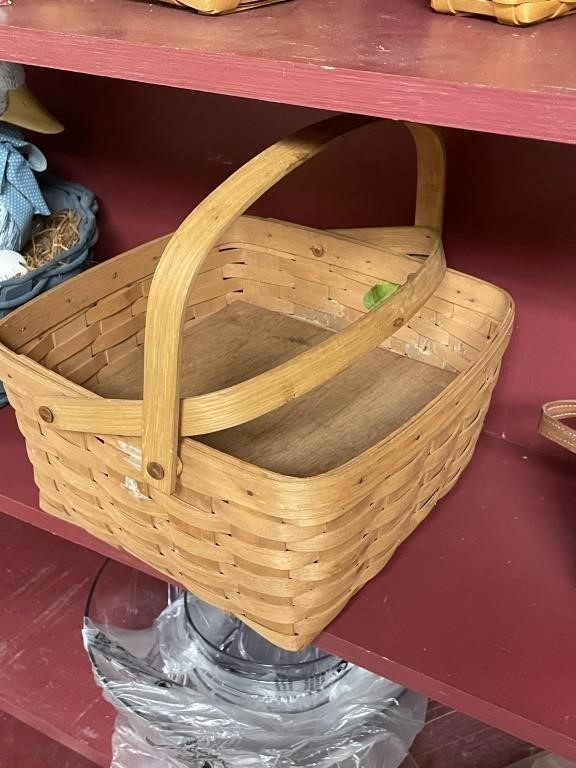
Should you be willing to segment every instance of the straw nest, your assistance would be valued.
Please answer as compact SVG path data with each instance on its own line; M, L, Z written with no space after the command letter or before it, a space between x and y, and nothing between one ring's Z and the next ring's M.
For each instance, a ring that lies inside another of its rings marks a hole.
M78 213L70 209L63 209L46 216L36 216L33 222L31 236L22 253L25 263L29 270L37 269L54 259L77 244L80 238L79 229L81 219Z

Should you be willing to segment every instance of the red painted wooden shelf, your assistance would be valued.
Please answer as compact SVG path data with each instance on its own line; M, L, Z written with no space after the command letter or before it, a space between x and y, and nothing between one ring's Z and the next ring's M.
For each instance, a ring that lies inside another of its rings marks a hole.
M573 519L576 478L573 462L556 453L541 454L535 428L540 402L565 395L574 373L573 253L575 233L571 183L575 169L572 148L448 132L450 171L447 242L450 265L509 287L518 305L518 326L475 459L457 486L375 580L362 590L318 641L324 648L527 740L576 760L576 713L572 680L576 639L576 530ZM571 143L576 143L576 16L522 31L483 20L435 15L426 0L298 0L249 13L215 19L136 0L18 0L0 10L0 58L58 69L305 106L371 114ZM105 257L169 230L221 179L271 139L315 118L304 111L67 74L34 72L35 88L69 128L65 135L45 140L52 168L95 189L102 204L99 255ZM101 765L109 764L112 712L100 699L80 643L79 629L88 588L105 555L145 570L144 566L72 526L39 512L31 468L11 410L0 410L0 513L0 589L0 707ZM258 211L321 226L398 223L412 192L395 155L407 148L396 143L385 153L376 134L353 155L341 150L338 165L320 194L304 178ZM365 179L374 164L380 172L370 188ZM395 143L395 127L385 136Z
M575 18L567 18L529 29L511 29L487 20L441 16L431 12L427 0L298 0L253 12L215 18L200 17L186 10L129 0L18 0L0 11L0 58L49 67L299 105L421 121L443 125L566 142L576 142L576 69L574 65Z
M572 463L487 436L481 437L474 460L456 487L401 549L389 566L357 595L341 615L319 639L320 646L376 672L396 680L490 724L566 756L576 759L576 714L574 707L573 673L576 638L576 541L572 523L576 478ZM90 581L102 557L0 516L1 565L0 638L15 663L2 665L0 705L100 763L105 758L110 727L108 709L96 703L96 690L90 687L86 662L78 649L81 612ZM38 512L31 471L10 409L0 411L0 510L104 554L119 555L78 530ZM82 715L70 717L70 700ZM24 597L14 598L17 589Z
M114 711L101 697L93 681L89 662L83 648L80 632L88 591L103 561L102 557L4 515L0 516L0 709L105 768L110 764L110 743L114 719Z

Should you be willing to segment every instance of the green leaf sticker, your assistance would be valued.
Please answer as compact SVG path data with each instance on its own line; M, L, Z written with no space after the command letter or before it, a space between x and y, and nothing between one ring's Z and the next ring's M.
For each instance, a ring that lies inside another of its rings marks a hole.
M368 290L363 299L364 306L369 310L374 309L379 306L397 291L400 285L387 281L386 282L378 283Z

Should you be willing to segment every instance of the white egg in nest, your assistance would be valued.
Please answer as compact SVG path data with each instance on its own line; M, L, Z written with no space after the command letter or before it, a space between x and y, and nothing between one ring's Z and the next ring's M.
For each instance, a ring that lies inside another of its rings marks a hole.
M12 279L27 274L29 271L24 262L24 258L20 253L10 250L0 250L0 282Z

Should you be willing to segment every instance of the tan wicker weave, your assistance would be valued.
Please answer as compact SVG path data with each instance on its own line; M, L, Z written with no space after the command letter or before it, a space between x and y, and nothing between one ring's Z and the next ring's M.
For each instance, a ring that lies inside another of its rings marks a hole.
M174 235L133 249L66 283L11 314L0 322L0 373L26 439L43 509L137 556L209 602L239 616L271 641L291 650L306 646L338 613L354 593L386 564L395 550L452 486L472 456L512 327L513 309L509 296L495 286L453 271L445 272L441 230L445 172L442 140L433 128L408 124L417 146L419 170L415 227L331 233L241 215L271 185L343 134L361 127L371 119L346 115L317 125L271 147L238 171L193 212ZM383 280L401 287L369 313L363 304L367 290Z
M183 7L187 7L197 11L199 13L207 15L219 15L226 14L253 9L268 5L287 1L285 0L162 0L162 2Z
M519 26L532 24L556 18L576 12L576 0L431 0L433 9L439 12L455 14L462 13L490 16L495 17L500 23Z

